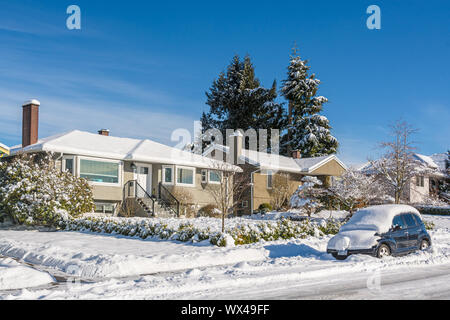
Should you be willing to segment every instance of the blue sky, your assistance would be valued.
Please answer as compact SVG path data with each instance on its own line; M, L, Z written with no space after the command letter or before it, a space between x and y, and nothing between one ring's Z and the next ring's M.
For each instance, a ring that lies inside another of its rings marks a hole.
M179 127L193 130L193 123L206 108L205 93L218 73L224 70L234 54L250 55L262 84L269 87L275 78L280 85L285 76L292 44L296 41L302 57L308 59L313 71L322 82L319 93L330 100L323 110L333 126L333 133L341 142L340 157L348 163L359 163L377 154L376 144L387 138L387 125L401 118L419 128L420 132L415 138L421 153L428 154L444 152L449 148L450 128L450 71L448 59L450 55L450 3L446 1L234 1L78 1L0 1L0 142L11 146L21 142L21 105L26 99L35 98L41 100L40 137L75 129L95 132L101 128L109 128L112 135L153 139L166 144L175 145L170 139L171 132ZM79 5L82 15L81 30L67 30L66 25L66 8L72 4ZM381 30L369 30L366 26L366 7L376 3L381 9Z

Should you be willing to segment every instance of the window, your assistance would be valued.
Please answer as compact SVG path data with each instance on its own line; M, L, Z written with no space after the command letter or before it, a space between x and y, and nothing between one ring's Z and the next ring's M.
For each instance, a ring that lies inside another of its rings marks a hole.
M117 184L119 183L119 169L120 165L119 162L110 162L94 160L80 159L80 177L92 182L102 183Z
M74 159L73 157L71 158L63 158L63 171L66 171L72 173L70 174L75 174L74 167Z
M194 186L194 179L195 169L191 168L183 167L177 167L177 184L181 185Z
M242 201L241 204L241 208L247 208L248 206L248 201Z
M202 183L205 183L209 182L207 180L208 176L207 175L207 171L206 169L202 169L201 172L201 179Z
M424 176L416 176L416 186L423 187L424 187Z
M267 187L268 189L272 189L273 181L273 175L272 171L268 171L267 174Z
M115 205L111 203L97 203L96 201L95 206L95 212L97 213L101 213L111 215L113 215L115 211Z
M162 180L164 184L173 184L173 166L163 166L163 175Z
M399 215L397 216L395 216L393 220L392 226L395 228L396 226L400 226L401 228L405 228L406 226L401 216Z
M209 182L212 183L221 183L221 172L217 171L209 171Z
M413 227L417 225L416 221L412 216L411 214L407 214L403 215L403 216L408 227Z

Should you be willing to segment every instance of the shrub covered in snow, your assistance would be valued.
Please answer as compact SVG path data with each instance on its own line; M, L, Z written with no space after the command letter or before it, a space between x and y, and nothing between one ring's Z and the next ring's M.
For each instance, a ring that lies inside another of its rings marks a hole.
M78 178L67 172L61 172L56 166L50 154L39 154L37 155L22 155L0 162L0 212L11 217L15 223L34 225L54 225L61 219L78 216L85 212L93 211L93 201L92 192L86 180Z
M322 184L320 180L315 177L311 176L306 176L302 178L303 184L299 186L295 193L293 195L290 200L290 206L293 208L300 208L304 209L309 216L319 210L322 205L320 199L323 193L323 189L319 188Z
M222 246L230 246L253 243L261 241L270 241L282 239L301 238L305 238L308 236L322 236L326 234L334 234L339 231L340 223L334 220L322 220L318 223L307 220L299 222L283 219L276 221L261 221L260 223L246 222L242 222L226 229L225 232L214 231L208 226L204 227L194 226L194 224L189 222L181 222L178 224L170 223L166 223L164 219L143 219L108 217L89 217L82 218L63 220L59 223L61 228L69 231L89 231L94 232L118 234L126 236L137 237L144 239L148 237L155 237L160 239L181 241L186 242L190 241L197 242L207 240L213 245Z

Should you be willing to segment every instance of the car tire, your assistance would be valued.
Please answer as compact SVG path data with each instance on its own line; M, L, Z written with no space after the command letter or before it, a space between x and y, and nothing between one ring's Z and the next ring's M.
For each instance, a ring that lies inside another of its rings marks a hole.
M428 240L424 239L420 242L419 250L420 249L422 251L427 250L430 246L430 244Z
M391 250L389 246L385 244L381 244L383 245L380 245L377 251L377 257L379 258L383 258L391 255Z
M338 260L344 260L349 256L342 255L332 254L333 257Z

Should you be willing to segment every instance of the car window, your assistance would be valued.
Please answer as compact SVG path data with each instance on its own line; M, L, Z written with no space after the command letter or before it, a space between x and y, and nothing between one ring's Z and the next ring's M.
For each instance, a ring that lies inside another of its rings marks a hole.
M413 218L412 214L404 214L403 216L408 227L412 227L417 226L416 220Z
M415 215L417 214L412 214L412 215L415 220L417 225L421 225L423 223L419 216Z
M406 226L401 216L399 215L394 217L392 225L393 227L400 226L401 228L405 228Z

